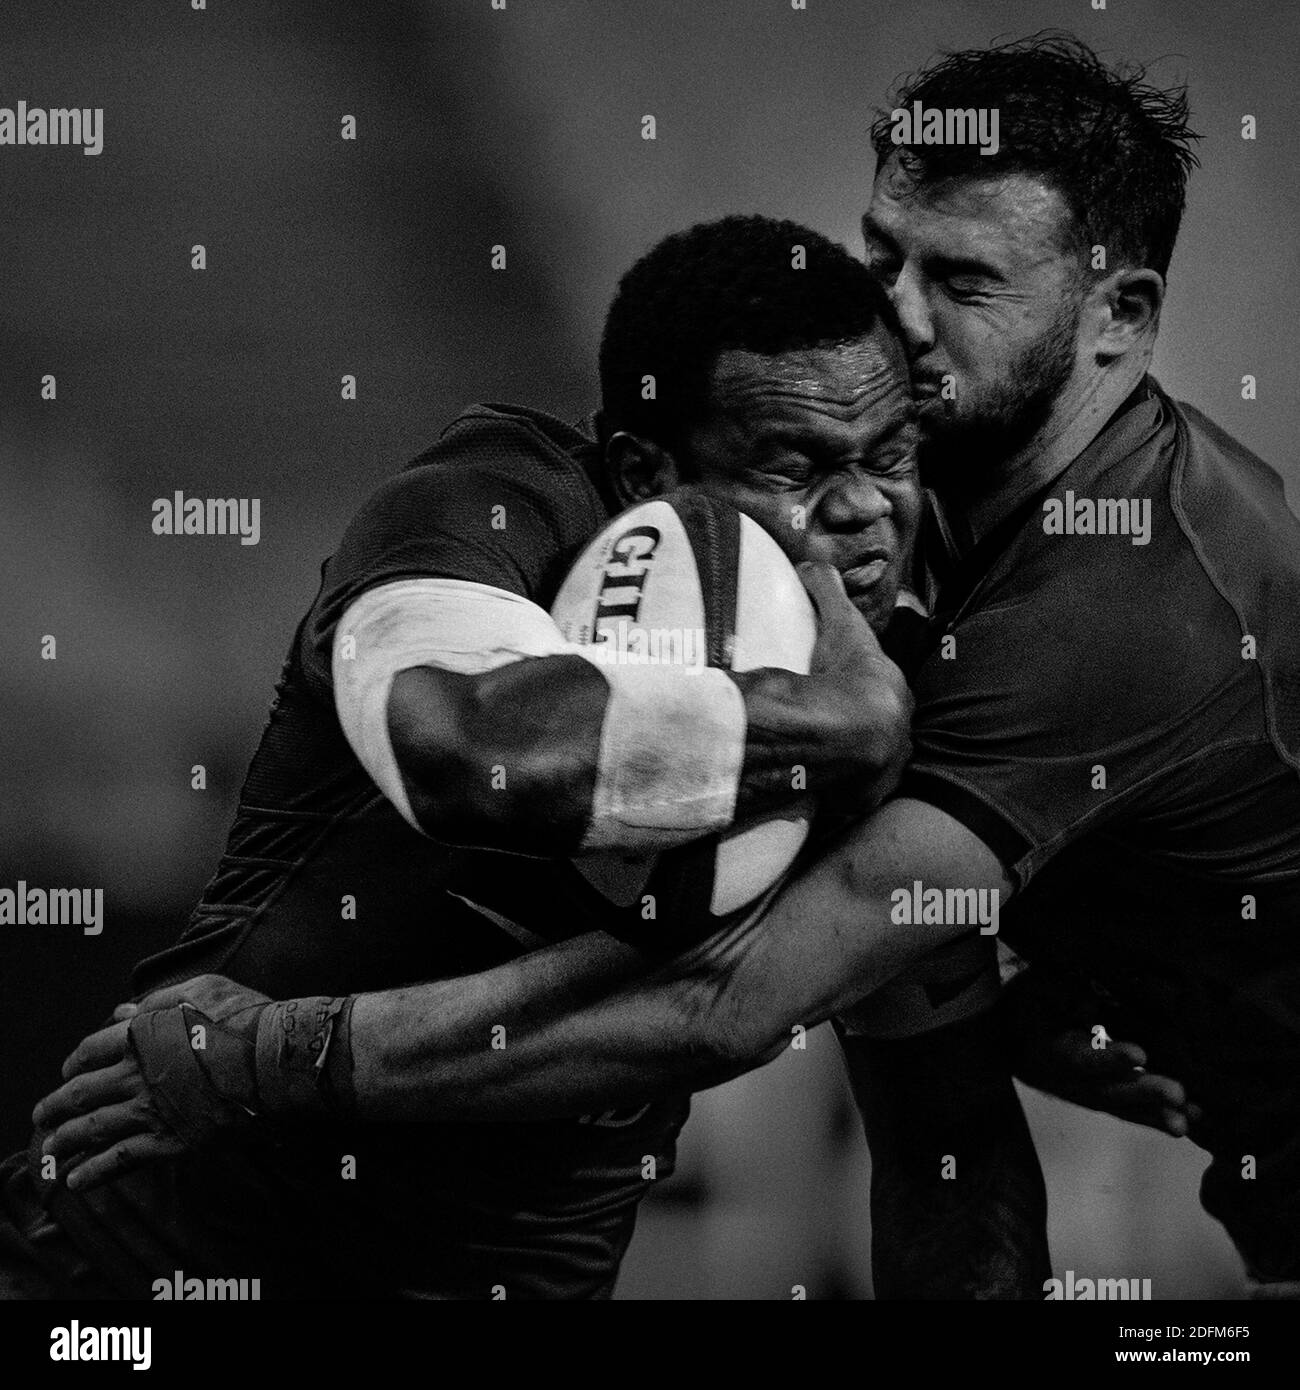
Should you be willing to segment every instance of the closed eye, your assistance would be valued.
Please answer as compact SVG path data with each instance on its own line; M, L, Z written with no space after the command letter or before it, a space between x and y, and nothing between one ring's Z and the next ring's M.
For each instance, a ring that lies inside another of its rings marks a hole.
M945 288L950 297L961 302L971 302L986 297L988 288L986 283L975 280L970 277L952 277L945 281Z
M866 461L865 467L871 474L883 476L904 475L914 470L916 466L915 448L908 446L892 447L885 451L874 454Z
M755 465L745 470L747 481L763 490L775 491L791 486L804 487L816 470L816 465L807 455L800 451L784 448L764 455Z
M925 268L929 276L955 295L968 296L985 293L1002 281L1002 277L991 268L978 261L946 257L936 257L928 262Z

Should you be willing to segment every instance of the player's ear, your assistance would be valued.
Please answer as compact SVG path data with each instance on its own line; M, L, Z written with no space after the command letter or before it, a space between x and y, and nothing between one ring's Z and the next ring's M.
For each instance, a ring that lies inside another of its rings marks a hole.
M1151 269L1124 269L1113 274L1094 286L1090 297L1098 310L1095 349L1100 358L1116 358L1139 346L1148 346L1150 335L1157 325L1165 291L1163 278Z
M622 506L628 507L674 490L682 481L679 468L671 452L654 442L624 431L615 431L605 444L605 465L613 492Z

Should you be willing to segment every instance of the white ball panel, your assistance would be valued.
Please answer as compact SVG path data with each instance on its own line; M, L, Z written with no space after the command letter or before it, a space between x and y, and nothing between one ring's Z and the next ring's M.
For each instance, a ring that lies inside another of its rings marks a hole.
M769 666L807 674L816 637L816 620L813 606L796 572L774 539L751 519L742 515L737 604L736 639L731 669L741 671Z
M552 614L567 640L586 645L596 641L598 632L610 635L640 630L648 636L683 631L702 632L705 622L700 580L690 542L683 524L671 504L657 499L621 514L579 557L552 604ZM635 621L617 613L618 608L639 600ZM652 527L660 534L650 553L651 538L635 534L639 529ZM684 649L665 644L654 649L679 652Z
M722 916L734 911L757 898L789 867L801 849L809 833L810 823L807 817L772 819L723 838L718 846L713 893L709 909L714 916Z

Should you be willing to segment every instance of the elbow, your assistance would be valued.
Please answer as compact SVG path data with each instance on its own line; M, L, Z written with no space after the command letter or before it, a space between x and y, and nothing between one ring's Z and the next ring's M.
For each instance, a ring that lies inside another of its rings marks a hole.
M421 829L432 838L447 845L465 847L514 848L508 842L513 818L505 798L493 799L476 785L485 770L453 747L433 751L424 759L417 775L403 774L412 811Z
M449 845L482 847L532 855L570 854L578 847L590 798L578 818L558 795L554 771L544 753L525 739L512 737L511 714L487 697L478 679L439 672L435 683L419 681L420 671L411 671L395 680L388 709L390 738L416 820L427 835Z
M390 743L413 812L422 831L447 844L479 844L496 837L509 816L508 771L498 751L482 744L480 731L488 723L472 678L439 671L435 677L421 667L402 672L393 683L387 711ZM499 784L504 795L493 795L493 780Z

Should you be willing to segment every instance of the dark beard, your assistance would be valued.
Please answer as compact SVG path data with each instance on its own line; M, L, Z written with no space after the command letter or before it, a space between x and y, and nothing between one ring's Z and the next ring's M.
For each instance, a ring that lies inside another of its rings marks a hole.
M918 455L922 483L946 498L986 492L1004 462L1026 446L1050 416L1053 405L1070 377L1074 361L1074 346L1082 306L1072 299L1038 340L1019 354L1000 385L980 406L978 417L941 417L924 421Z

